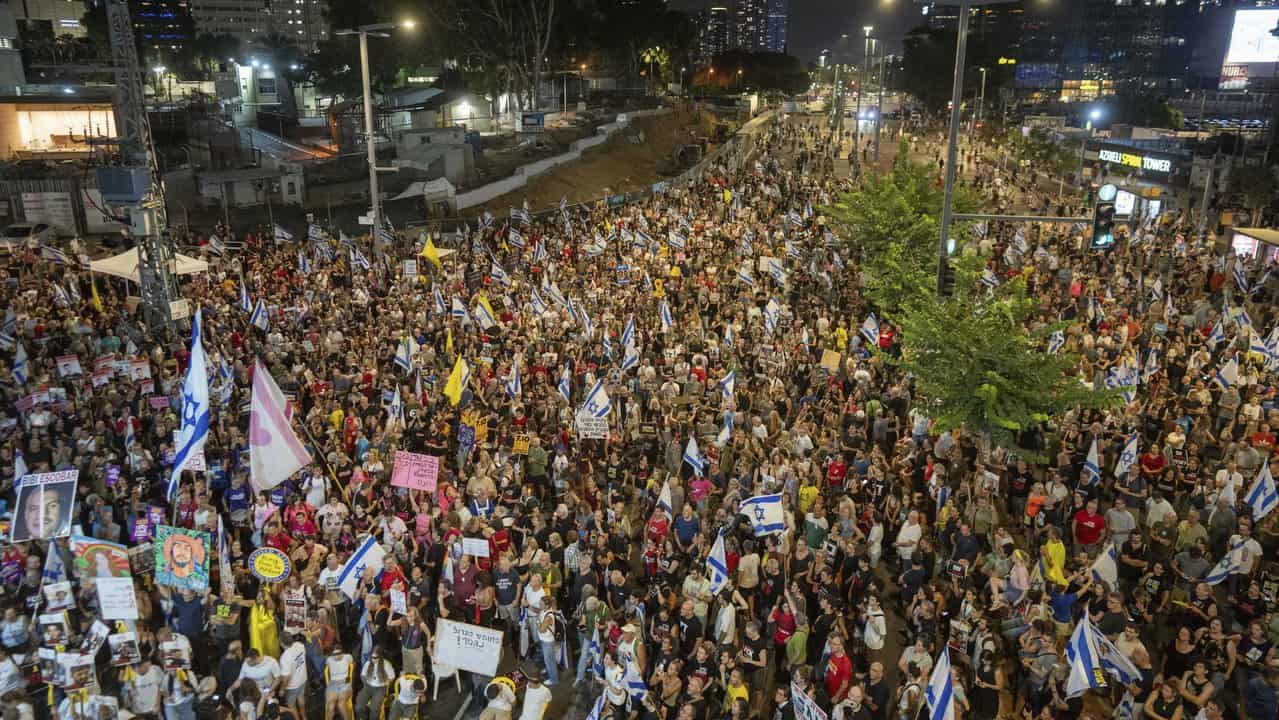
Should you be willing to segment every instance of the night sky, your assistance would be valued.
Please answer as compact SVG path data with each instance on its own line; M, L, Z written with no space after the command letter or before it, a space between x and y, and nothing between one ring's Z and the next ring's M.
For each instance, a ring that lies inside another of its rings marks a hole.
M863 34L861 28L867 24L875 26L875 34L884 38L888 43L888 52L900 52L903 34L925 21L920 5L913 0L790 0L789 52L804 62L814 61L819 53L826 48L834 50L841 33L850 34L849 42ZM693 11L707 7L712 3L703 0L671 0L671 8ZM859 43L853 43L844 62L860 61L863 46ZM715 2L719 5L731 3Z

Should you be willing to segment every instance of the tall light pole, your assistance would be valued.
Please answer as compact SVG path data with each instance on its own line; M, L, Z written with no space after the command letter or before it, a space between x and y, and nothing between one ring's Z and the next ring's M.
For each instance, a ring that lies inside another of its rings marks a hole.
M981 74L981 82L977 113L974 117L973 124L973 130L976 131L976 123L979 119L984 121L984 102L987 74L987 68L983 67L978 67Z
M854 127L855 125L853 155L857 157L860 145L861 105L862 96L865 88L865 84L866 66L869 62L871 34L873 30L873 26L868 25L863 27L864 33L864 58L862 72L860 73L861 77L857 91L856 109L854 119Z
M874 158L877 169L880 157L880 143L882 131L882 113L885 78L885 63L884 42L879 43L879 83L875 122Z
M383 242L381 232L383 225L380 193L377 174L379 170L376 164L376 144L368 50L368 37L389 37L389 31L398 27L411 28L415 25L411 19L397 23L380 23L363 25L356 28L336 31L334 35L358 35L359 39L367 160L368 166L374 247L380 255L383 250Z

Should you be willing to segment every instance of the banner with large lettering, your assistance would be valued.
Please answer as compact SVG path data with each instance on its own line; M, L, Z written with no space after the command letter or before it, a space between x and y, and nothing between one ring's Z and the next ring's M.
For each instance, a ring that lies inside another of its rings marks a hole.
M498 666L502 653L503 631L438 618L435 635L435 647L431 657L436 664L450 666L489 677L496 676Z

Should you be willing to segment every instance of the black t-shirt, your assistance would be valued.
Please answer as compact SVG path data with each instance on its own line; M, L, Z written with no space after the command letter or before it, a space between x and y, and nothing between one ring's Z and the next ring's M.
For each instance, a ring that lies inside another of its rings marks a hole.
M762 635L752 640L745 636L741 647L740 654L749 660L757 662L764 659L768 644ZM744 673L753 674L764 669L757 666L745 663L739 663L738 666Z
M514 603L520 586L520 578L518 572L512 569L504 573L499 570L493 573L493 579L497 604L504 605L510 605Z
M690 655L701 640L702 632L702 625L696 616L685 618L681 616L676 622L680 636L681 652L684 656Z

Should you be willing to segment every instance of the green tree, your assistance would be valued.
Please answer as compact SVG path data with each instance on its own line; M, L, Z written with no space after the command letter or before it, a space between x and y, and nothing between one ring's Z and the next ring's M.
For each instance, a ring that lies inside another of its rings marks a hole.
M1279 187L1272 167L1268 165L1242 165L1231 169L1231 185L1232 191L1238 194L1242 200L1244 205L1255 213L1263 209L1274 200L1276 191Z
M950 69L954 67L955 51L955 33L922 27L912 31L905 37L903 46L902 75L903 88L931 111L944 109L951 97L953 78Z

